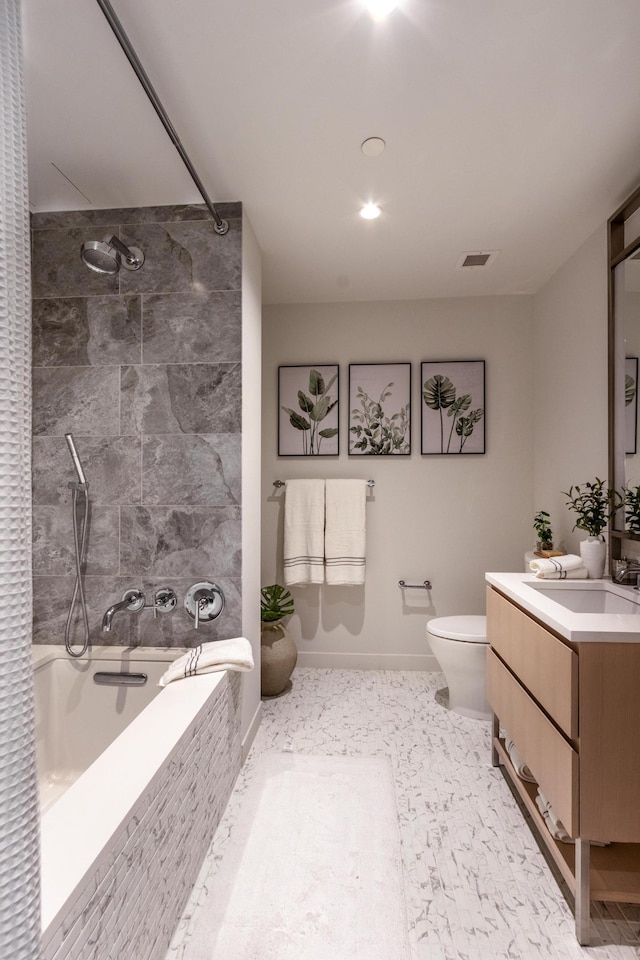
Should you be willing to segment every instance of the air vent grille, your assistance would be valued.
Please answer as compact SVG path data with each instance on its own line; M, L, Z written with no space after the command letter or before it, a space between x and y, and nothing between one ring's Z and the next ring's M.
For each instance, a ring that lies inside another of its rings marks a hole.
M486 269L493 263L499 252L494 250L486 250L484 251L466 251L461 254L456 265L456 269L474 270L475 269Z

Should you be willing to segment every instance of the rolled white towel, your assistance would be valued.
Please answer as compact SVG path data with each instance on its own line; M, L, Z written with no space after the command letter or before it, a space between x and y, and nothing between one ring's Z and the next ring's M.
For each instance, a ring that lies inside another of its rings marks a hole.
M537 578L550 579L584 579L589 576L581 557L570 554L554 558L536 558L530 562L530 569Z
M505 739L505 747L514 768L519 777L523 780L532 783L537 783L529 768L519 752L516 745L508 735Z
M242 636L221 641L214 641L198 645L174 661L160 679L158 685L163 687L175 680L186 678L200 674L229 670L245 672L253 669L254 663L250 642Z

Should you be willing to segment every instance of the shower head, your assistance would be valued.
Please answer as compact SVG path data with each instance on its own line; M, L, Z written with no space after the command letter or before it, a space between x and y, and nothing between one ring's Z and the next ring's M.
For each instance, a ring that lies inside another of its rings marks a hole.
M82 464L76 448L73 436L71 433L66 433L65 437L69 450L78 478L79 483L88 486Z
M136 246L128 247L113 235L108 241L87 241L82 245L80 254L83 261L91 270L101 274L116 274L122 265L129 270L138 270L144 263L144 253Z

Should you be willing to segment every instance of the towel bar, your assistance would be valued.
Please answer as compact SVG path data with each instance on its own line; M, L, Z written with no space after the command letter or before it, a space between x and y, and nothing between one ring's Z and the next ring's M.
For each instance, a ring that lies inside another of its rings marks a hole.
M424 580L422 584L408 584L403 580L398 580L398 586L401 590L410 589L420 589L431 590L432 585L430 580Z
M274 486L279 488L286 485L286 481L276 480L272 482ZM372 488L375 486L375 481L370 479L366 481L367 485Z

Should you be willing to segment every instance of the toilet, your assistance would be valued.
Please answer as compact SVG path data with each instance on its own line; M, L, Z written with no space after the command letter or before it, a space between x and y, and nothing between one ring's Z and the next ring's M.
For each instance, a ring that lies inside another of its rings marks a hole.
M428 641L446 679L449 691L449 709L463 716L481 720L490 720L493 714L486 698L486 652L487 648L486 617L478 615L463 615L431 619L426 628Z

